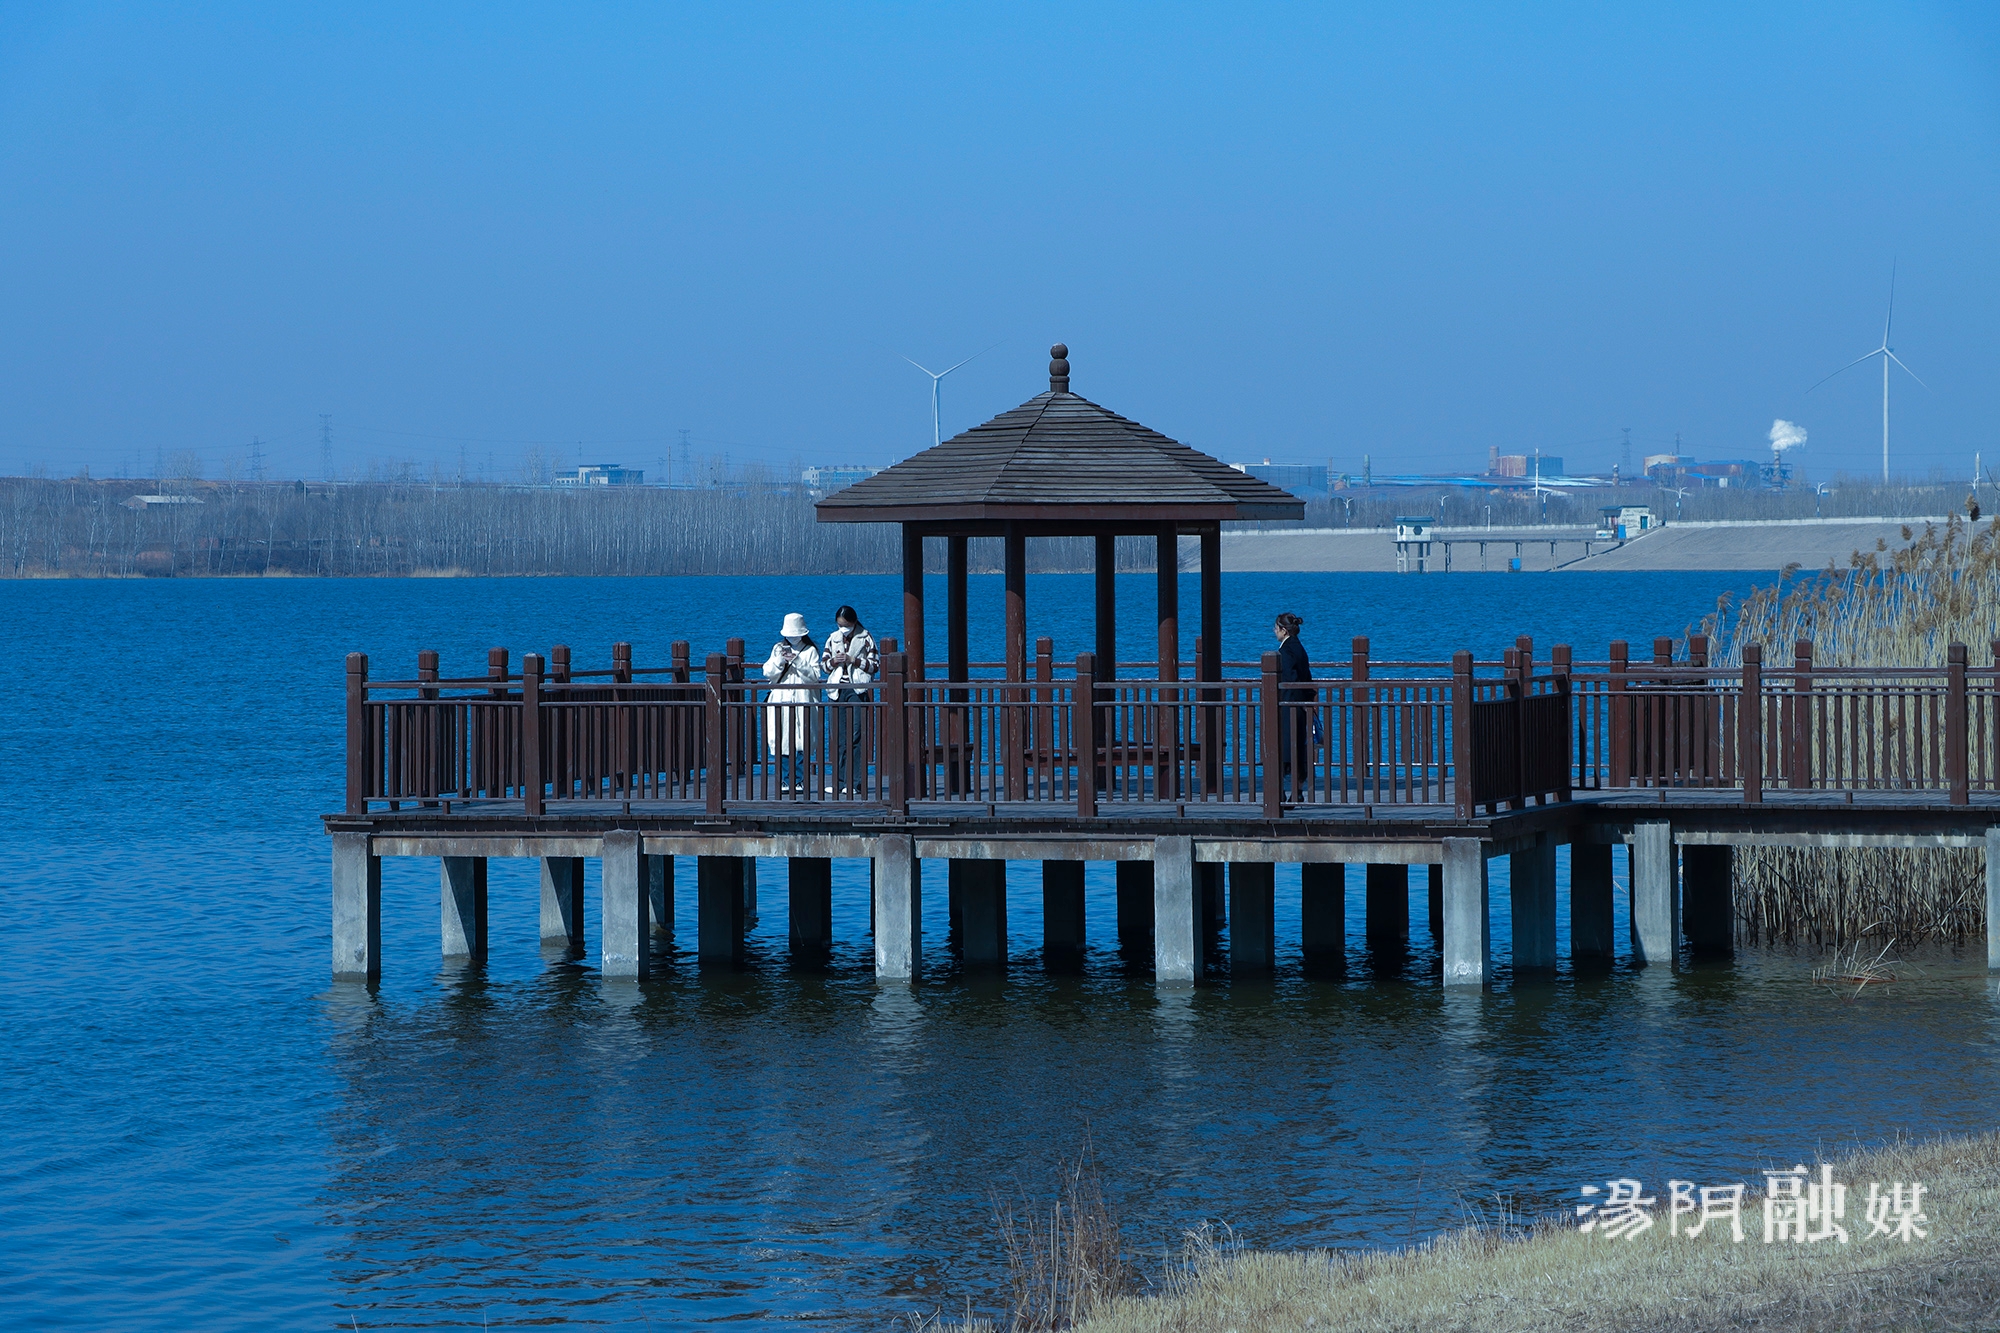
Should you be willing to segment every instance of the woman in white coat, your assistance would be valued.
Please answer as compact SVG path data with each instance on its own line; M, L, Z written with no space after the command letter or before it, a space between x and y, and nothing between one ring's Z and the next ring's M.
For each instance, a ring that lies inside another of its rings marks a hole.
M798 706L815 698L811 687L825 678L819 648L811 639L803 615L795 612L786 615L780 635L763 667L764 678L774 687L767 693L766 736L768 751L777 763L781 792L805 791L808 778L808 709Z

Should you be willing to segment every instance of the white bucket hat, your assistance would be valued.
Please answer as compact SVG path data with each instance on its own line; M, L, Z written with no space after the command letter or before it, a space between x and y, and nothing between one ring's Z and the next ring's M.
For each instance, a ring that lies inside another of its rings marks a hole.
M801 613L794 612L787 614L784 620L781 635L788 638L808 636L808 631L805 619Z

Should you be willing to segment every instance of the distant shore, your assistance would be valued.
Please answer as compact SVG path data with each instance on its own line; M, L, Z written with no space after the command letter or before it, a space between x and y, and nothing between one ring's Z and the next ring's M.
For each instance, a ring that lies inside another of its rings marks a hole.
M1551 552L1551 529L1434 528L1431 572L1444 572L1443 540L1453 542L1451 573L1482 571L1480 542L1484 541L1484 571L1508 572L1511 559L1520 558L1520 572L1669 571L1776 571L1794 563L1815 571L1832 562L1845 568L1853 552L1901 548L1928 523L1943 524L1945 517L1882 517L1670 523L1627 541L1592 541L1589 555L1576 541L1563 541ZM1225 531L1221 556L1225 572L1396 572L1396 546L1393 528Z

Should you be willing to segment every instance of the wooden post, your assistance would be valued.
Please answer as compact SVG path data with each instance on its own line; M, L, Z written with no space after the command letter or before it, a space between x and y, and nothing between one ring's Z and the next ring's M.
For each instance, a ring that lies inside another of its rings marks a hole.
M1454 804L1456 818L1468 821L1475 817L1478 793L1476 789L1473 736L1475 706L1473 674L1473 654L1469 651L1458 651L1452 657L1452 751Z
M1579 725L1574 731L1578 746L1573 762L1568 750L1572 733L1571 720L1576 717L1573 689L1573 653L1570 645L1556 645L1552 651L1551 669L1562 704L1563 723L1562 727L1564 759L1559 769L1556 798L1559 803L1568 802L1572 799L1577 776L1581 774L1589 758L1584 743L1585 730Z
M1283 785L1283 739L1278 679L1279 661L1277 653L1273 651L1262 654L1259 690L1259 709L1263 776L1263 811L1266 818L1275 820L1282 817Z
M1365 803L1371 799L1370 790L1371 765L1369 744L1372 736L1371 711L1368 705L1369 691L1365 683L1369 678L1370 640L1364 636L1351 639L1350 673L1352 682L1350 692L1352 719L1351 759L1356 800Z
M684 684L688 682L690 669L690 644L686 641L673 641L670 646L670 660L672 679L677 683Z
M1745 803L1761 803L1763 775L1762 645L1752 643L1744 646L1741 693L1738 709L1738 760L1742 773Z
M1216 521L1200 531L1201 599L1201 620L1200 631L1205 655L1197 674L1202 681L1213 682L1222 680L1222 612L1220 554L1220 524Z
M496 682L489 691L490 698L505 699L509 693L507 687L509 650L503 647L489 648L488 659L488 679Z
M744 678L745 641L741 638L730 638L725 641L725 672L727 681L731 683L742 683Z
M1515 717L1515 743L1512 766L1513 774L1511 784L1514 795L1509 808L1515 810L1523 809L1527 803L1526 755L1527 742L1524 677L1521 668L1521 651L1518 646L1503 651L1503 675L1508 698L1513 708Z
M908 811L909 753L907 734L906 682L909 659L905 653L891 651L881 656L884 671L882 737L878 765L888 804L892 813L900 817Z
M924 539L922 532L912 524L905 523L902 527L903 610L902 637L910 666L907 679L923 679L925 638L924 610Z
M705 717L707 734L706 757L706 813L719 816L724 810L724 793L728 778L726 735L722 703L727 669L726 654L710 653L706 660Z
M346 656L347 748L345 813L356 815L366 815L367 757L372 747L368 744L367 721L367 654L356 652Z
M420 650L418 657L418 678L420 682L436 682L439 678L439 653L434 650ZM428 688L420 688L418 692L421 699L434 700L439 697L439 692L434 684Z
M1178 533L1170 523L1156 532L1156 549L1157 679L1163 682L1179 678L1179 638ZM1153 728L1155 797L1167 802L1178 799L1179 743L1175 692L1163 687L1159 691L1160 707L1154 710Z
M1812 785L1812 685L1813 647L1810 641L1797 640L1794 649L1794 675L1791 706L1792 712L1788 740L1790 746L1789 763L1789 786L1794 789L1809 789Z
M1004 536L1005 640L1005 680L999 701L1005 718L998 732L1005 739L1004 774L1006 798L1015 801L1026 799L1025 756L1027 728L1023 725L1028 692L1013 683L1025 681L1027 650L1025 612L1025 538L1019 524L1008 523Z
M1116 678L1116 536L1109 534L1097 534L1094 540L1095 654L1100 679L1108 680Z
M1955 642L1948 645L1947 687L1945 729L1945 760L1950 791L1949 802L1954 805L1969 805L1969 739L1967 695L1967 647Z
M544 813L544 800L541 743L541 721L540 698L544 660L537 654L529 653L522 658L522 682L520 739L521 747L521 787L525 815L538 816Z
M1076 678L1071 704L1073 717L1071 730L1076 751L1078 815L1082 818L1094 818L1097 814L1097 759L1096 713L1094 702L1096 664L1094 654L1084 653L1078 656L1076 663Z
M947 537L947 678L955 682L968 679L967 581L968 537L952 535ZM958 690L952 697L962 700L965 694Z
M613 644L613 680L615 684L630 684L632 680L632 646L630 642L621 641Z
M550 666L547 679L550 683L567 684L571 678L571 649L565 643L552 646L550 657Z
M1630 786L1632 782L1632 723L1631 702L1627 695L1626 677L1629 664L1629 643L1621 640L1611 642L1608 687L1609 733L1609 785L1615 789Z

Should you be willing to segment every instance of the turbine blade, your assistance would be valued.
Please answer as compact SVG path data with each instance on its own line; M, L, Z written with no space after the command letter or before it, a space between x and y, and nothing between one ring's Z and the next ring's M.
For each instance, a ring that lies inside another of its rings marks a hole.
M1887 312L1885 316L1885 327L1882 342L1883 347L1888 348L1890 337L1890 331L1893 319L1894 294L1897 262L1892 257L1892 273Z
M997 342L955 364L939 374L939 378L949 374L970 361L976 359L1001 344Z
M901 357L924 373L931 376L935 379L939 377L937 373L931 371L907 356Z
M1811 386L1805 392L1810 392L1848 369L1884 352L1886 348L1878 348L1866 353L1836 370Z
M1912 376L1922 386L1928 390L1928 385L1919 377L1891 351L1885 350L1884 354L1892 361Z

